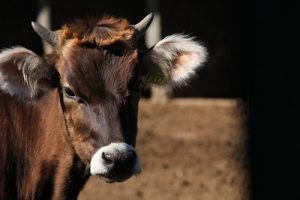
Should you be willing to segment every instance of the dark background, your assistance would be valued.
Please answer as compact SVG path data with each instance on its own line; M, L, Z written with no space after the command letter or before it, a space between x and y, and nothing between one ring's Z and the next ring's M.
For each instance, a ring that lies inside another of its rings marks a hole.
M237 42L240 21L237 17L240 12L233 3L226 3L219 0L201 1L189 0L181 1L160 0L159 6L162 22L162 37L176 33L185 33L194 36L208 48L210 57L204 69L198 71L198 77L192 80L189 87L176 90L174 96L183 97L238 97L244 92L244 86L243 79L240 75L241 68L235 62L235 56L238 51ZM106 14L119 16L127 18L131 23L135 23L142 19L148 13L145 2L140 0L121 1L119 0L101 1L97 0L82 1L66 0L50 0L51 12L51 21L53 30L58 29L63 24L71 21L75 18L86 18L90 16L99 16ZM10 0L0 7L0 23L1 28L0 48L9 47L13 45L22 45L38 53L42 54L42 45L40 40L31 27L30 22L35 20L37 14L38 8L36 0L21 1L15 0Z
M247 108L249 141L249 154L251 170L251 199L300 199L299 190L299 163L300 145L297 137L300 133L299 124L299 88L300 84L299 65L299 3L287 1L256 0L252 1L242 0L225 1L219 0L180 0L176 1L168 0L160 0L159 4L162 20L162 36L179 32L190 33L205 44L209 52L209 58L205 68L198 71L198 77L191 81L190 87L176 90L174 94L175 97L203 97L226 98L242 98ZM140 0L120 1L113 0L107 1L91 0L87 1L55 0L51 2L52 14L52 28L57 29L64 23L76 18L80 18L95 15L110 14L128 18L130 22L136 23L147 14L145 2ZM30 25L30 21L35 21L38 9L37 2L33 0L22 1L16 0L1 2L0 11L0 25L1 29L0 46L2 48L18 45L26 47L42 55L42 44L39 38L33 31Z

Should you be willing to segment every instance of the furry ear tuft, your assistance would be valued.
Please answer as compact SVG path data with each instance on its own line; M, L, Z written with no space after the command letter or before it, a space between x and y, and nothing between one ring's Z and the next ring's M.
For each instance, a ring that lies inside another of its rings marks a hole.
M53 86L53 82L57 76L56 71L50 67L48 65L43 58L37 55L31 51L22 47L14 47L16 48L7 49L3 50L0 54L0 90L12 96L16 96L24 98L33 98L38 96L44 91L48 88Z
M181 85L185 83L188 79L196 73L196 69L200 67L206 60L207 56L207 52L206 48L197 42L193 40L194 38L179 34L175 34L165 38L157 43L147 54L145 58L145 67L146 75L145 73L146 81L152 83L162 85L168 84L169 85Z

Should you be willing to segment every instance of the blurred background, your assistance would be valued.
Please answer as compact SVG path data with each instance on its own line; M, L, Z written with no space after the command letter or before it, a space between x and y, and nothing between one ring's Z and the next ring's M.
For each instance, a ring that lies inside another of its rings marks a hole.
M63 0L29 0L25 1L12 0L0 2L0 47L4 48L18 45L23 46L41 54L48 50L31 27L30 22L37 21L53 30L59 29L61 25L76 18L86 18L90 16L113 15L127 18L132 24L136 23L151 11L155 14L154 22L141 44L149 47L162 38L173 33L185 33L193 36L208 48L209 58L204 67L199 70L196 77L191 80L189 86L171 91L166 91L155 88L146 88L140 106L137 146L142 162L143 172L140 176L132 178L127 182L109 185L96 178L91 178L80 195L79 200L96 199L150 199L154 200L179 199L231 200L250 199L296 199L299 168L297 164L299 148L296 137L300 132L298 123L299 119L299 74L297 68L299 64L299 34L297 28L299 24L299 3L273 0L234 0L230 1L218 0L126 0L91 0L87 1Z

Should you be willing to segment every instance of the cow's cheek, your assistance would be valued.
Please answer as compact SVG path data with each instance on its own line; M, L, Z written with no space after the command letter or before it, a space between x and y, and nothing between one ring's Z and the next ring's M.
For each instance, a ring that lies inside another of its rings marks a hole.
M83 161L87 164L88 163L89 163L93 153L95 150L98 144L99 137L91 127L89 119L86 115L86 114L82 106L68 106L65 113L67 125L68 132L70 139L71 145L73 146L76 153L80 158Z

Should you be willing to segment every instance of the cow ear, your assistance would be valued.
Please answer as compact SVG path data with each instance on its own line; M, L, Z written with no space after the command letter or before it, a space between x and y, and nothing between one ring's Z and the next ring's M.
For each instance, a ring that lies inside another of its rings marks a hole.
M37 55L31 51L27 49L20 47L15 48L7 49L0 53L0 90L12 96L15 96L27 99L28 98L32 99L40 96L46 91L50 88L57 86L58 75L57 71L52 67L49 66L43 58Z
M143 81L149 83L159 85L163 85L174 86L181 85L186 83L188 79L196 73L196 69L202 65L206 61L207 55L206 48L197 42L192 38L185 35L178 34L174 34L165 38L160 41L145 54L142 59L142 63Z

